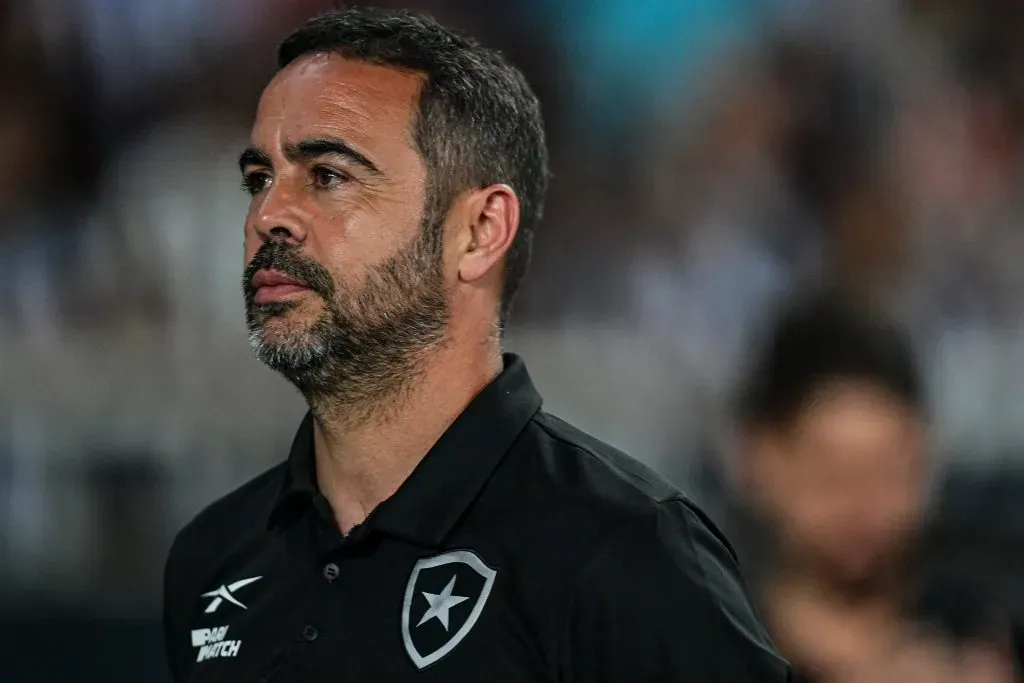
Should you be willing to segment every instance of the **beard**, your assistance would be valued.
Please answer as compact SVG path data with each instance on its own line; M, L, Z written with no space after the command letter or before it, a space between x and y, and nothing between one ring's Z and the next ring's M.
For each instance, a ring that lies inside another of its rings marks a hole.
M276 238L262 244L242 275L250 344L259 360L288 379L305 397L316 414L335 406L345 413L371 407L400 392L415 376L430 350L442 345L451 309L444 283L441 228L425 222L412 242L380 264L370 267L359 290L347 288L320 264L303 256L298 247ZM302 300L257 304L251 278L262 268L273 268L309 288L324 303L324 313L309 322L285 319L306 303Z

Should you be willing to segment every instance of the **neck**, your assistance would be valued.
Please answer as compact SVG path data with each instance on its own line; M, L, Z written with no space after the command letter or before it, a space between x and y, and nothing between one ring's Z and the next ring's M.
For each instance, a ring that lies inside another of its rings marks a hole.
M329 502L342 533L347 533L366 518L379 504L394 494L438 439L480 391L502 371L501 346L495 338L469 349L466 345L444 344L420 363L415 378L392 395L377 401L371 406L344 406L314 405L314 443L317 481L321 492Z
M824 573L796 569L792 569L777 574L773 583L785 593L812 596L826 604L836 607L862 610L887 612L891 610L898 610L901 602L902 584L898 572L882 572L870 578L855 582L838 580Z
M822 680L847 680L856 668L889 652L905 625L897 592L878 591L855 593L839 588L837 582L822 575L795 573L776 576L766 587L763 598L766 619L778 647L798 670Z

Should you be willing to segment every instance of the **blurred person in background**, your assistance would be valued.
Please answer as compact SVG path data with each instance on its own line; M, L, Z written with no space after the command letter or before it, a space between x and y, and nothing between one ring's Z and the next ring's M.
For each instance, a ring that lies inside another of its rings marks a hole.
M633 265L631 283L640 326L674 346L693 379L687 384L707 388L710 402L721 406L739 378L740 359L775 304L804 282L829 278L849 289L878 289L895 264L903 225L888 177L881 172L877 158L888 116L884 83L877 73L834 46L803 35L774 37L710 72L697 111L675 113L660 129L649 153L656 165L648 206L653 207L654 236Z
M1024 179L1024 94L1019 75L1024 56L1019 37L1024 27L1024 7L1018 3L952 0L916 0L907 3L913 28L943 47L941 79L909 101L895 136L901 190L911 211L910 270L904 296L911 297L913 310L921 325L942 325L945 333L974 328L1000 334L1017 330L1023 313L1019 293L1024 284L1018 258L1024 246L1024 231L1020 231L1021 189Z
M287 460L210 506L177 536L167 561L164 611L167 653L175 680L336 680L478 680L483 669L505 681L689 681L784 682L789 674L753 610L729 544L686 496L631 458L545 413L521 358L502 352L503 326L527 266L548 183L547 152L539 102L524 78L504 57L418 14L353 8L313 18L279 48L279 70L260 98L250 144L240 158L244 186L252 197L245 229L244 297L250 340L257 357L295 385L310 406Z
M41 60L38 46L29 39L0 42L0 145L4 152L0 159L0 267L8 293L0 303L0 315L7 323L5 333L12 328L31 334L54 333L57 326L61 290L72 266L80 227L74 219L90 183L83 176L90 159L88 144L83 144L80 151L58 164L51 162L76 138L66 115L66 108L51 74ZM5 29L21 25L12 21ZM0 7L0 24L5 19Z
M780 317L756 360L739 405L744 438L735 471L751 511L763 525L768 547L757 590L770 630L803 680L830 683L901 681L1012 681L1012 669L1005 654L990 642L959 648L914 622L910 612L916 589L915 555L929 481L925 396L912 349L901 330L866 306L830 292L792 306Z

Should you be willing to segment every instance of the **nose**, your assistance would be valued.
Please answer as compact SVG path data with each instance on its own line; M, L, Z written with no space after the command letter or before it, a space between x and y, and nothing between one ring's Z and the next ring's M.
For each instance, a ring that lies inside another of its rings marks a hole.
M309 217L302 204L302 194L291 192L283 183L277 182L264 192L262 198L253 215L252 227L262 241L279 240L295 244L300 244L305 241L308 232L307 228Z
M288 228L281 226L273 227L269 232L270 237L276 237L285 241L296 241L294 236L295 232Z

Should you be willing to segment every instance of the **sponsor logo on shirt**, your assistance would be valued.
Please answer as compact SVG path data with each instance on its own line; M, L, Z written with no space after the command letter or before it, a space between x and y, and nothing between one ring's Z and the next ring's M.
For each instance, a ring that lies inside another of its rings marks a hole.
M196 661L201 662L212 659L221 658L233 658L237 656L242 644L242 640L230 640L226 639L229 626L221 626L217 627L196 629L191 631L192 646L199 649Z

